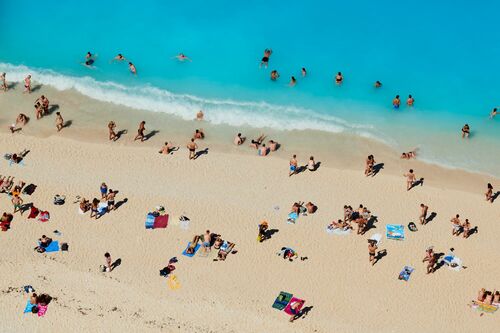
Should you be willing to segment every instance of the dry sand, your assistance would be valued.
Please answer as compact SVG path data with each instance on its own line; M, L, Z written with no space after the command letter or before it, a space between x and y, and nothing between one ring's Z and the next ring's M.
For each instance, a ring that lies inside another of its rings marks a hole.
M498 248L500 201L491 204L484 201L485 184L490 181L497 190L500 186L498 179L399 159L396 152L367 140L309 132L271 132L272 137L283 143L283 150L262 158L245 145L237 148L223 143L232 141L235 129L203 123L208 139L199 144L209 152L195 161L188 161L185 142L198 123L94 101L72 92L58 92L44 87L29 96L21 94L20 88L0 95L1 154L30 149L23 166L11 166L2 158L0 174L13 176L38 186L33 196L22 196L26 202L51 212L51 221L41 223L16 214L10 231L0 233L0 291L0 313L1 331L63 331L266 332L459 332L495 331L500 325L500 313L480 315L466 306L480 288L500 289L500 252ZM375 232L384 233L387 223L404 224L417 220L421 201L438 216L414 233L407 232L405 241L383 240L381 246L388 254L372 268L368 263L367 238ZM361 203L369 207L379 220L366 235L335 236L325 233L326 224L341 217L344 203L356 207ZM222 234L223 238L236 243L237 254L230 254L225 262L215 262L210 258L181 256L181 252L194 235L203 233L207 229ZM72 203L76 195L92 198L99 196L99 186L103 181L118 192L117 201L128 199L118 209L96 221L78 213L78 205ZM452 246L467 268L456 272L443 267L431 275L426 275L422 259L428 245L434 245L436 251L447 253ZM17 290L27 283L55 298L44 318L22 314L27 297ZM287 291L305 300L310 312L291 324L286 314L270 307L279 291ZM72 125L57 135L54 126L54 114L38 121L33 117L32 101L44 92ZM296 151L302 164L313 154L322 164L319 170L288 177L288 157ZM161 204L172 215L167 229L144 230L146 212ZM69 252L39 254L32 250L42 233L69 244ZM316 214L300 218L294 226L285 222L291 206L297 200L315 202L319 208ZM452 236L450 218L458 213L479 228L468 240ZM181 284L181 289L171 291L159 272L174 255L179 259L175 273ZM363 177L363 156L370 152L386 167L375 177ZM147 120L147 128L161 130L146 143L132 142L137 122ZM107 142L106 124L111 118L128 131L117 143ZM403 172L412 166L425 185L406 192ZM262 244L256 241L258 222L265 219L278 232ZM20 111L33 118L23 130L13 135L6 128ZM284 246L292 247L308 260L287 262L275 254ZM105 251L123 263L111 273L99 273ZM168 157L156 152L168 137L181 144L181 150ZM406 264L417 268L408 282L398 281L398 273ZM0 212L13 210L9 197L4 193L0 197ZM181 229L176 221L180 215L187 215L192 221L188 230ZM54 194L66 194L67 202L62 206L52 205ZM52 235L56 229L62 232L61 236Z

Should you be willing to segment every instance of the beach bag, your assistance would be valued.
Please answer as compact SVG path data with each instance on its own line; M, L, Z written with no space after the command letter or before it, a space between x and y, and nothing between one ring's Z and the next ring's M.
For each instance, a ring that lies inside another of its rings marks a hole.
M38 219L41 222L46 222L50 219L50 215L48 211L44 211L40 212Z
M69 247L68 243L64 242L66 243L62 243L61 246L61 251L68 251Z
M54 201L53 201L55 205L63 205L65 202L65 198L66 200L65 196L61 196L57 194L57 195L54 196Z

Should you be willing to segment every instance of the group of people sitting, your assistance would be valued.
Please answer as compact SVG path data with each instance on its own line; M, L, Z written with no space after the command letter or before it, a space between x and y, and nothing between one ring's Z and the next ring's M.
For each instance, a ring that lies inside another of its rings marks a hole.
M19 185L14 186L14 177L8 176L1 176L0 174L0 193L7 193L12 196L12 192L16 192L18 191L20 192L24 186L25 183L21 181L17 184Z
M52 297L46 294L42 294L38 295L36 293L32 293L30 297L29 302L31 306L31 313L36 314L41 314L41 311L46 311L47 305L51 302L52 298Z
M318 207L314 204L312 202L308 202L305 204L301 201L297 202L296 202L292 205L291 212L298 214L296 215L303 214L313 214L317 211Z
M94 218L97 219L106 213L116 209L115 201L115 197L118 192L108 188L106 184L102 182L100 189L101 195L101 199L94 198L91 202L85 198L81 198L79 204L79 213L84 214L90 210L90 218Z
M23 161L24 157L30 152L26 149L25 149L19 153L5 154L4 157L9 163L14 164L19 164Z
M269 140L267 144L263 143L266 136L262 133L258 138L254 139L251 140L250 147L254 148L258 151L258 155L261 156L267 156L270 152L275 151L279 149L280 145L279 143L273 140ZM246 140L246 137L242 137L242 133L238 133L234 139L234 144L240 146L238 145L242 145Z
M492 292L490 291L485 290L485 288L481 288L478 293L477 301L487 305L493 305L499 307L500 307L500 291L496 290L498 291L493 290Z
M38 239L38 243L39 245L34 248L34 250L40 253L41 253L45 252L46 248L52 243L52 239L51 238L46 236L47 235L42 235L42 237Z
M371 213L367 208L360 204L358 209L355 212L352 207L348 205L344 205L344 219L338 219L338 221L332 221L328 226L329 229L337 229L346 230L350 229L353 230L351 223L352 221L358 225L357 234L363 235L368 229L368 223L372 217Z
M220 234L211 233L208 229L204 234L200 235L195 235L189 246L186 250L186 254L194 254L197 245L201 241L202 250L206 253L211 252L212 247L218 251L217 258L213 261L224 261L229 253L236 253L233 251L235 244L231 242L222 239Z
M0 218L0 229L3 231L7 231L9 228L10 230L10 225L13 219L13 215L9 213L4 212Z

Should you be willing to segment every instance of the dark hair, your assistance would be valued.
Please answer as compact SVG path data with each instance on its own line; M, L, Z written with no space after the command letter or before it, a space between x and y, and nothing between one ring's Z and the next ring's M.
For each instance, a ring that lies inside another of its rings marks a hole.
M409 172L412 173L413 173L413 169L410 169Z
M293 158L296 158L296 155L294 153Z
M339 70L338 75L342 75L340 71Z
M129 65L133 65L132 62L129 62Z
M237 136L241 136L243 134L239 133L238 132Z
M456 214L456 218L460 217L459 216L459 214Z
M410 93L409 98L412 98L412 95Z
M60 112L56 112L56 115L60 115Z
M111 256L110 255L109 252L107 252L103 255L107 258Z
M493 185L492 187L491 183L488 183L487 185L488 189L493 189Z
M191 138L191 142L194 142L194 138Z
M31 309L31 311L33 314L37 314L39 309L38 308L37 306L33 306Z
M399 95L396 95L396 98L399 99Z

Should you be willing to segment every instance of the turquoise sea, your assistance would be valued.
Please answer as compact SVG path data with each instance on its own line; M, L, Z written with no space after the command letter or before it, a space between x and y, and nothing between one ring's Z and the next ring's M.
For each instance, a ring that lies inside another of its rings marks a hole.
M0 0L0 71L6 71L8 81L19 80L30 72L36 81L62 89L75 89L96 99L172 114L191 120L198 109L204 109L210 122L293 130L320 130L338 133L351 133L383 141L401 151L419 147L421 158L430 162L487 173L500 176L500 116L493 120L488 119L491 110L500 105L500 44L498 15L500 2L490 0L477 2L450 0L411 2L382 0L378 1L298 1L231 1L225 0L180 2L167 0L119 1L32 1ZM126 63L109 63L119 52L136 65L138 76L131 75ZM265 47L273 50L268 69L258 67ZM88 50L96 55L95 68L89 69L81 64ZM460 138L460 129L466 122L471 126L472 136L468 142ZM391 101L399 93L403 105L398 111L392 108ZM344 83L339 87L332 82L338 70L344 74ZM415 97L415 106L410 108L403 106L409 93ZM193 60L180 62L172 58L181 51ZM275 83L268 78L274 68L282 75ZM292 75L298 79L294 88L287 85ZM379 79L383 85L379 90L372 86ZM301 67L308 69L307 77L301 77Z

